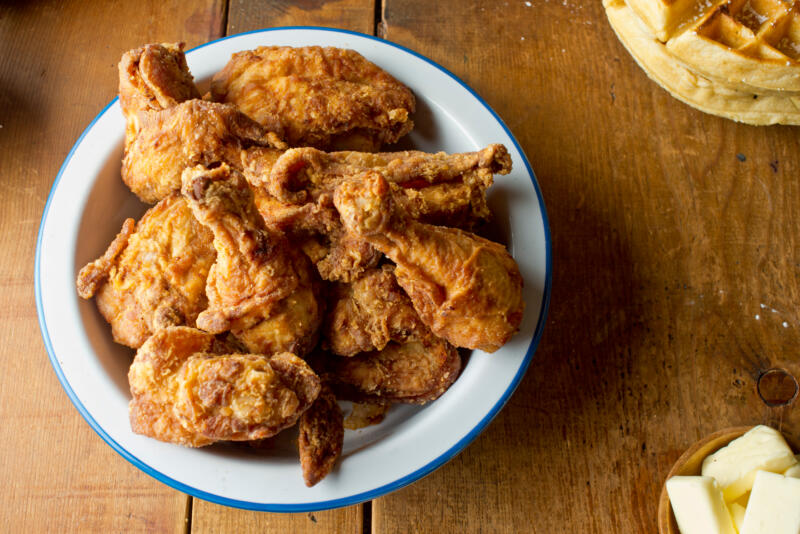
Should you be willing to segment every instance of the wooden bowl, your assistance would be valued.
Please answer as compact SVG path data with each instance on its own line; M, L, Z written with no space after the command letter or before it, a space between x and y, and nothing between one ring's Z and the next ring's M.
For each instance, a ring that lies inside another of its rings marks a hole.
M723 429L704 438L695 443L679 458L670 471L667 476L660 495L657 519L659 534L680 534L670 503L666 488L666 480L674 476L684 476L701 475L702 461L710 454L723 447L753 428L752 426L742 426ZM794 451L798 450L796 444L789 442Z

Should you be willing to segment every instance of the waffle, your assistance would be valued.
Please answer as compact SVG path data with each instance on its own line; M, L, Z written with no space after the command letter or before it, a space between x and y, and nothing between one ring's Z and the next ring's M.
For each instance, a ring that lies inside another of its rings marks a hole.
M624 0L604 0L603 4L612 27L621 41L648 76L678 99L702 111L746 123L760 125L781 123L800 125L800 95L753 92L707 78L692 70L676 58L655 33Z
M695 4L702 4L703 10L695 15L681 28L668 38L666 45L670 52L692 69L705 76L743 89L757 91L800 92L800 3L792 0L728 0L722 1L696 0ZM665 0L650 0L661 3Z

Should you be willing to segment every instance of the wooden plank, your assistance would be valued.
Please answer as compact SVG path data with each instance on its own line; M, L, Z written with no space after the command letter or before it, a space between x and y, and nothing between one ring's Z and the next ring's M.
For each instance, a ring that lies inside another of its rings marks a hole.
M304 0L289 2L278 0L261 0L257 1L239 0L231 0L228 15L228 35L270 27L307 25L340 28L372 35L374 28L374 0Z
M795 440L800 434L800 411L768 408L757 394L757 380L766 368L779 367L800 378L796 349L800 335L800 317L797 312L799 251L795 211L800 199L798 130L786 127L755 128L704 115L676 101L649 80L620 45L606 22L601 3L564 0L441 2L385 0L382 25L385 37L431 57L470 83L507 122L525 150L539 178L550 217L555 272L551 306L544 338L524 381L502 413L475 443L443 469L410 487L373 503L373 529L377 532L655 532L658 493L669 467L694 440L723 427L764 422L780 425Z
M228 35L267 27L305 25L333 27L373 34L374 6L372 0L302 1L289 3L275 0L253 2L233 0L229 3L227 31ZM284 514L241 511L213 504L194 498L192 514L192 532L198 533L213 532L292 532L300 534L307 532L361 533L363 528L363 506L359 505L337 510L307 514Z
M0 464L5 481L0 490L0 523L7 532L183 532L185 525L187 497L150 478L120 457L93 432L64 394L48 361L38 329L33 294L34 251L39 222L47 195L61 164L76 139L93 118L117 93L117 63L123 51L147 42L184 40L192 47L219 35L224 11L221 1L185 3L144 0L124 3L49 2L7 3L0 6L0 161L0 313L0 351L5 369L0 378L0 446L4 452Z
M362 533L362 506L352 506L342 509L304 513L274 513L237 510L199 500L194 498L191 532L196 534L238 532L258 532L266 534L282 534L288 532L299 534L314 533Z

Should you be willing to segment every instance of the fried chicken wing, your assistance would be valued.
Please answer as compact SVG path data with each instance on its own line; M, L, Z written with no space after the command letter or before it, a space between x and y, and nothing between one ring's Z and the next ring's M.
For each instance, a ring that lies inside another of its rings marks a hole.
M189 327L170 327L158 331L139 349L129 371L129 381L132 397L128 408L132 431L164 441L198 447L222 440L235 441L257 440L271 436L296 423L299 418L315 401L321 388L319 378L304 361L289 353L282 353L269 358L260 355L227 353L228 348L212 335Z
M395 274L399 284L409 296L422 321L437 335L457 346L494 352L509 340L521 323L524 307L522 296L523 281L515 261L503 246L459 229L430 225L413 220L395 205L389 184L382 176L373 172L342 184L336 189L334 201L347 230L359 235L397 264Z
M244 156L245 173L254 185L264 187L275 198L285 203L302 204L308 202L317 202L319 198L333 192L339 184L367 171L377 172L389 182L408 188L420 189L434 184L451 183L479 184L486 190L492 183L494 174L507 174L511 169L511 158L503 145L493 144L479 151L455 154L438 153L432 154L416 151L377 153L373 154L360 152L334 152L328 153L312 148L296 148L287 150L269 167L269 173L259 166L258 154Z
M127 123L126 132L126 146L131 143L139 129L139 113L146 111L157 111L171 107L187 100L200 98L200 94L194 83L193 78L188 68L183 51L183 43L149 44L124 53L118 66L119 74L119 92L120 106Z
M180 325L194 326L199 313L207 307L205 288L208 273L217 256L212 244L213 234L196 220L182 196L175 192L149 209L136 225L133 219L126 220L121 231L103 256L85 266L79 273L77 287L80 296L87 299L96 296L96 303L101 314L110 323L115 341L136 349L156 331L167 326Z
M383 349L391 341L402 343L419 337L416 333L428 330L422 323L414 309L410 300L399 286L394 276L392 266L386 265L381 268L369 270L360 278L349 284L338 284L333 288L330 309L327 315L323 332L323 339L329 350L340 356L353 356L359 353Z
M276 121L284 128L289 146L311 146L323 149L376 151L385 143L394 143L414 127L409 115L415 111L415 99L410 90L384 71L353 50L315 47L263 47L233 54L230 61L212 80L211 95L213 100L235 104L246 114L269 129L273 129Z
M277 134L266 130L240 112L232 105L213 103L200 100L190 100L162 110L139 114L139 130L133 140L126 148L122 169L122 179L139 198L146 202L155 202L181 187L181 175L185 168L200 164L208 166L224 162L241 169L242 151L250 147L286 148Z
M376 265L382 255L364 240L343 228L338 213L333 204L333 192L338 184L370 170L380 173L390 181L397 204L413 218L433 223L446 221L448 225L469 228L489 218L490 212L486 203L486 190L492 184L494 172L504 174L510 171L510 159L503 145L492 145L479 152L449 155L414 152L371 154L352 152L326 153L312 148L290 149L276 159L252 150L243 155L245 172L255 191L259 210L267 223L291 234L300 241L325 280L347 282L354 280L366 270Z
M284 235L267 227L256 210L251 191L244 177L225 163L212 169L201 166L188 169L183 173L183 193L197 219L213 232L217 259L210 270L206 287L210 305L197 319L198 327L214 334L230 330L250 351L263 354L290 351L301 355L314 346L322 312L317 297L319 289L317 280L308 259L292 247Z
M299 421L298 447L305 486L312 487L330 473L341 454L343 445L344 429L343 415L337 403L336 398L328 386L323 384L321 392L310 408L304 412Z

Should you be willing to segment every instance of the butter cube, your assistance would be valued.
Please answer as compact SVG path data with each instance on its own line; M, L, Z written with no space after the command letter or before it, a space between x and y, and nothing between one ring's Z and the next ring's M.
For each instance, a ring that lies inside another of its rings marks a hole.
M760 470L756 475L752 491L745 515L743 525L740 534L800 534L800 480Z
M714 477L722 488L724 500L729 503L735 501L752 488L757 471L761 470L776 473L782 473L798 462L782 435L776 430L760 424L705 459L702 466L702 475Z
M800 453L796 457L799 463L791 467L784 472L784 476L795 478L800 478Z
M667 480L666 488L677 523L682 534L736 534L732 520L723 500L721 490L713 478L705 476L676 476Z
M746 511L746 506L741 505L738 501L730 504L729 509L731 516L737 531L741 532L743 526L744 518Z

